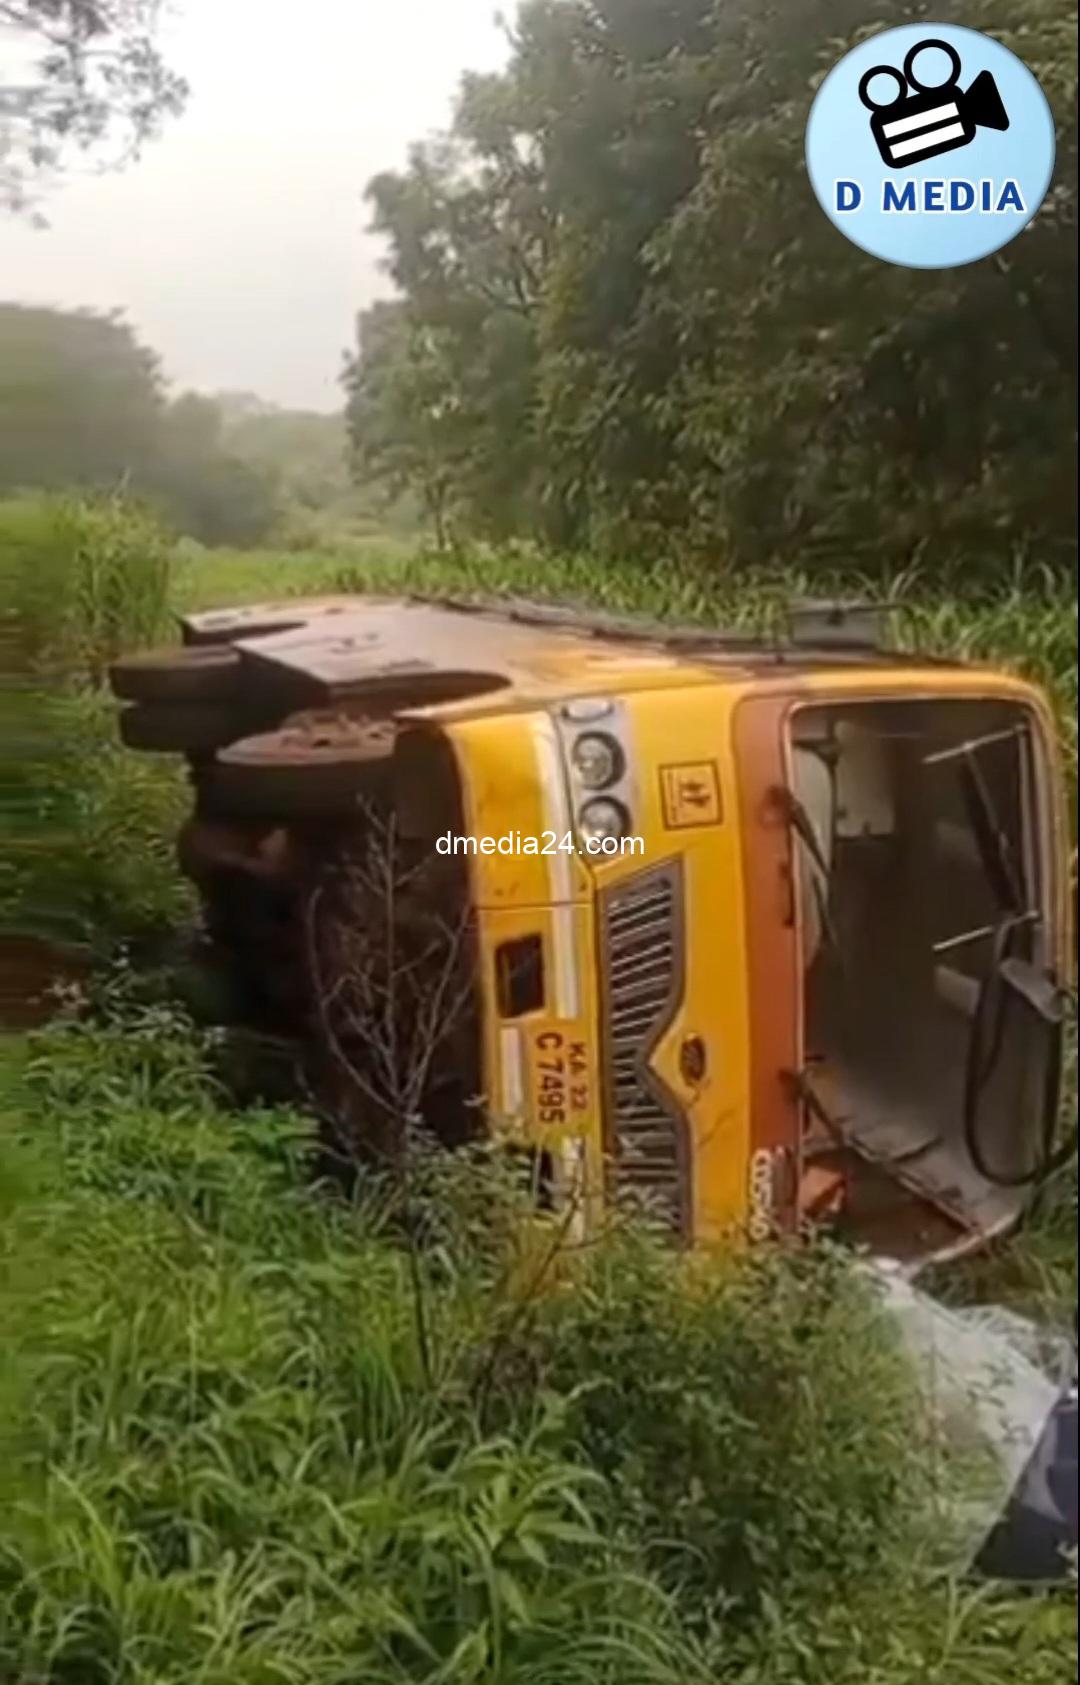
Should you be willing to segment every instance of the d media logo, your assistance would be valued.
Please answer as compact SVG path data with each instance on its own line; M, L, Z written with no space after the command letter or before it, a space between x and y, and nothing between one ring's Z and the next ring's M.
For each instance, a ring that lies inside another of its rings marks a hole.
M962 265L994 252L1018 234L1037 212L1051 181L1055 147L1053 116L1037 81L1017 57L999 43L974 31L947 25L912 25L883 32L860 44L833 68L818 90L807 127L806 158L812 187L827 216L853 243L883 260L911 267L938 268Z
M971 144L980 126L1005 132L1010 122L992 72L982 70L964 94L959 89L961 55L946 41L925 36L905 55L902 74L890 65L877 65L864 72L859 83L859 99L872 112L870 127L883 162L895 169ZM945 56L949 67L947 80L928 87L918 79L917 63L933 57L936 51ZM895 83L893 96L880 101L873 96L876 83Z

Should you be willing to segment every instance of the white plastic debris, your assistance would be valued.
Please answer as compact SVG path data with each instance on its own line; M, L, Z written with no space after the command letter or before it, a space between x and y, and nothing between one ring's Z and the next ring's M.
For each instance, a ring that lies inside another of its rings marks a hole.
M897 1322L905 1346L912 1359L941 1448L940 1478L936 1484L944 1521L963 1568L971 1567L990 1530L1003 1516L1068 1381L1072 1352L1063 1342L1048 1341L1033 1324L999 1306L960 1311L944 1305L912 1284L901 1266L890 1260L876 1259L862 1265Z

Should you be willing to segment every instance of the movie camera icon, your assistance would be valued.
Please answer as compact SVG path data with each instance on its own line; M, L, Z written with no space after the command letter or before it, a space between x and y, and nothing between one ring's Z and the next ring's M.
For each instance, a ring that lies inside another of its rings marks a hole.
M980 72L965 92L959 89L960 56L949 43L933 37L917 42L904 59L902 72L889 65L875 65L862 76L858 90L861 103L871 111L870 127L884 164L899 170L945 152L967 146L975 137L978 127L1006 131L1010 123L995 78L989 70ZM932 48L946 55L950 67L945 80L935 85L922 82L914 70L918 57ZM874 81L888 77L897 90L889 99L872 98Z

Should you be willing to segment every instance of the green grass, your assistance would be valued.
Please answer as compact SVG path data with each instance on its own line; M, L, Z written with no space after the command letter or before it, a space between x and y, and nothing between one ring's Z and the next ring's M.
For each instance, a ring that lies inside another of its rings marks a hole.
M166 628L171 580L172 545L150 512L118 495L44 496L0 501L0 579L6 616L17 630L17 671L67 683L76 678L96 686L104 681L108 663L125 649L152 643Z
M97 1023L63 1023L27 1045L11 1072L0 1159L0 1679L24 1685L696 1685L1059 1685L1076 1650L1073 1599L991 1597L943 1578L929 1470L945 1479L891 1331L842 1263L828 1252L729 1261L700 1273L690 1293L675 1260L638 1231L619 1230L579 1260L572 1278L521 1301L512 1264L520 1196L495 1165L419 1157L410 1200L409 1231L431 1231L428 1245L410 1254L393 1188L350 1203L306 1185L310 1125L290 1113L223 1110L191 1026L173 1012L120 996Z
M273 551L207 550L190 543L180 544L173 568L171 600L176 611L214 608L271 597L313 593L328 589L343 565L343 555L392 578L395 569L408 567L415 548L405 541L388 537L352 541L345 550Z
M132 755L121 746L116 732L116 706L101 691L79 686L15 690L8 714L10 734L5 782L6 837L0 867L0 924L50 940L108 951L118 941L164 934L194 912L193 896L176 869L174 837L191 804L183 769L167 758Z
M178 767L125 754L117 741L114 706L103 689L108 663L124 650L153 643L168 634L172 546L151 515L120 497L41 497L0 501L0 582L4 596L3 649L8 706L4 795L5 836L0 868L0 925L87 945L170 924L190 906L173 868L169 836L182 810L183 778Z

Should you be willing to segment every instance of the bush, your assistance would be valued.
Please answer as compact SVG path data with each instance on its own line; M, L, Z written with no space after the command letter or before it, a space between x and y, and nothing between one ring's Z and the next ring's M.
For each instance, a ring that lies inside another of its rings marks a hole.
M928 1446L910 1377L882 1318L845 1257L828 1253L760 1254L720 1268L705 1268L690 1292L682 1273L665 1253L632 1233L593 1257L571 1295L545 1310L530 1355L539 1384L574 1397L566 1425L591 1464L609 1478L621 1522L648 1543L648 1560L664 1584L702 1624L757 1618L770 1602L799 1600L808 1607L840 1582L854 1591L896 1558L921 1510Z
M64 681L102 682L109 662L127 649L154 642L167 623L172 548L154 517L139 505L118 495L38 497L0 503L0 575L5 585L5 600L21 635L21 650L29 665Z
M638 1573L633 1552L605 1537L594 1510L601 1479L568 1456L556 1412L526 1404L504 1434L488 1432L461 1396L433 1397L419 1357L408 1258L384 1233L377 1208L353 1208L301 1191L294 1171L307 1134L295 1118L269 1114L240 1122L217 1110L185 1024L160 1010L97 1030L74 1022L36 1043L28 1074L32 1114L23 1133L48 1155L47 1196L6 1230L8 1253L34 1297L3 1306L8 1327L22 1327L20 1380L7 1429L19 1468L0 1537L0 1672L6 1677L148 1682L304 1680L610 1682L627 1677L660 1685L708 1677L662 1592Z
M175 834L191 802L182 767L164 758L135 755L121 747L116 730L116 705L100 691L73 689L16 693L6 792L6 839L0 867L0 925L106 949L121 940L162 932L192 915L193 898L175 863Z
M372 1685L1004 1685L1052 1685L1076 1640L1067 1603L972 1598L928 1572L920 1416L887 1328L835 1255L764 1256L686 1271L643 1232L618 1231L543 1291L526 1293L505 1239L515 1232L515 1188L483 1162L419 1156L408 1212L381 1187L352 1200L304 1181L314 1147L309 1123L284 1111L235 1116L222 1109L194 1029L180 1014L108 988L95 1018L69 1018L34 1040L12 1097L13 1122L0 1137L0 1314L8 1336L0 1408L6 1504L0 1512L0 1676L23 1685L170 1685L370 1681ZM422 1349L420 1303L436 1359Z
M7 652L13 664L6 801L6 846L0 869L0 922L26 930L83 941L114 938L171 922L191 905L175 869L171 839L185 803L182 773L174 763L128 754L117 740L115 706L102 689L107 664L122 651L162 637L167 621L172 551L152 517L135 504L117 496L96 498L31 498L0 503L0 570L12 633Z

